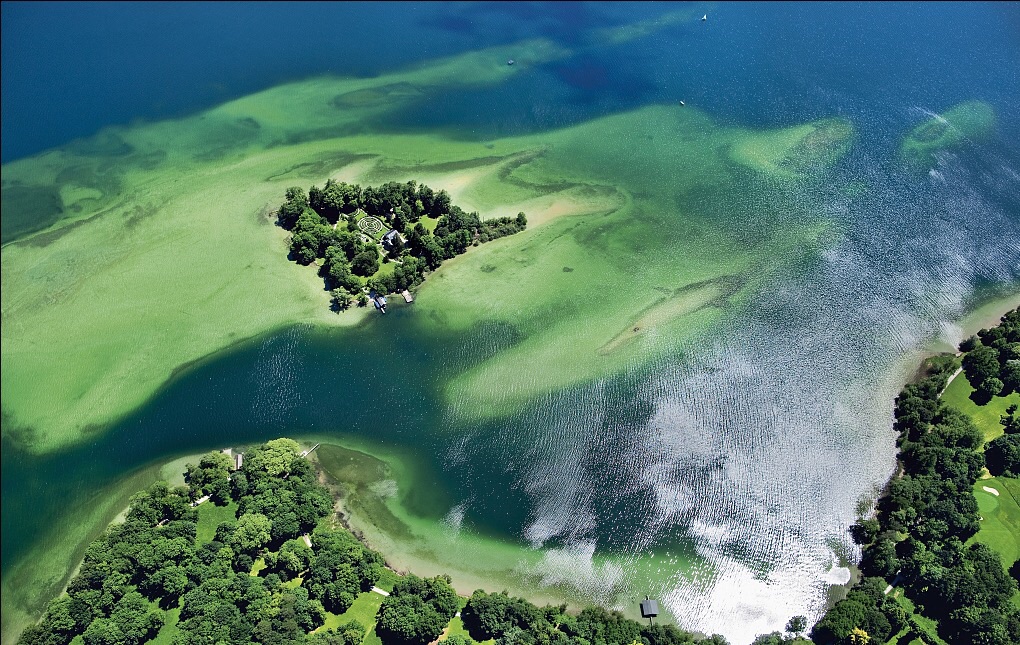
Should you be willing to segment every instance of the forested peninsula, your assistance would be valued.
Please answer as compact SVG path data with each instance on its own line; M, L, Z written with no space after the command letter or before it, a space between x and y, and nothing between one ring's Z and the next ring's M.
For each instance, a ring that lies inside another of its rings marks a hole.
M353 302L365 307L370 300L385 313L385 301L376 296L412 289L422 282L427 272L436 270L443 261L465 252L468 248L524 230L528 224L523 211L515 217L499 217L482 220L477 212L466 212L452 202L445 190L435 191L425 184L389 182L377 187L349 184L329 179L321 189L313 185L307 193L299 186L286 190L286 200L278 211L278 224L291 232L290 253L294 261L306 265L321 261L319 269L331 294L333 307L339 311L347 309Z
M505 593L476 592L468 599L457 596L447 575L423 579L412 574L400 575L385 567L382 556L364 545L337 520L332 493L320 480L314 464L294 440L281 438L243 452L243 458L228 451L208 453L186 469L186 486L172 487L161 481L134 496L122 523L115 523L88 547L79 571L62 595L50 602L41 621L22 632L19 645L114 645L227 643L357 645L424 645L441 637L451 645L467 645L476 641L491 643L554 643L563 645L630 644L656 645L725 644L723 637L701 638L668 624L646 625L593 606L570 614L565 605L540 607Z

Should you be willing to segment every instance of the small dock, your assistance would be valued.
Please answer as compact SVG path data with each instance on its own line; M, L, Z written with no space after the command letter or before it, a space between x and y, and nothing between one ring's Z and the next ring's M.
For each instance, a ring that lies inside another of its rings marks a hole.
M406 289L402 291L400 295L402 296L406 303L412 303L414 300L412 294Z
M299 456L303 458L306 457L317 448L321 444L317 443L314 446L309 449L306 450L301 452Z

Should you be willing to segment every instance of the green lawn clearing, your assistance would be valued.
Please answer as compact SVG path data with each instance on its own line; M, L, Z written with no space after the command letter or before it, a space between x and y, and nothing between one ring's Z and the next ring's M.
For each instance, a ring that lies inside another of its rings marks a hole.
M376 616L385 597L375 592L364 592L358 596L347 611L339 615L328 612L324 624L316 631L334 628L351 620L356 620L366 628L365 645L369 645L375 641L379 640L374 631Z
M979 406L970 399L974 389L967 379L966 374L961 372L950 384L942 395L942 400L968 415L983 434L986 442L994 439L1003 434L1003 428L1000 422L1000 417L1006 413L1006 408L1012 404L1020 404L1020 393L1013 393L1005 397L994 397L987 405Z
M217 506L210 500L198 506L197 542L201 544L211 541L215 535L216 528L223 522L236 522L237 503L232 501L224 506Z
M981 480L974 485L974 494L978 502L981 520L979 532L971 539L987 545L1000 554L1003 566L1008 569L1020 556L1020 507L1017 502L1017 496L1020 496L1020 479L1001 477ZM997 491L997 495L986 489Z

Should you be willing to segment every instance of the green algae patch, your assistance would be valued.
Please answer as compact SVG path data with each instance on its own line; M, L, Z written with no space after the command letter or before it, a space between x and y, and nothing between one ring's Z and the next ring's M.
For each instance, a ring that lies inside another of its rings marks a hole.
M82 440L145 402L182 367L238 342L299 322L352 326L368 314L355 310L338 317L329 311L321 279L288 261L286 233L274 225L274 210L287 186L342 175L411 179L419 165L467 161L492 154L480 144L451 143L433 136L386 137L353 134L340 141L332 138L352 131L350 126L400 107L415 94L405 90L410 78L419 88L439 83L452 87L500 82L519 71L492 62L504 52L484 50L376 79L319 79L274 88L185 119L107 129L90 139L4 166L3 201L4 246L2 268L4 433L39 453ZM375 88L371 105L348 108L330 99ZM530 42L529 55L538 63L564 54L549 42Z
M845 155L852 143L854 133L852 125L848 120L841 118L832 118L777 131L749 134L733 145L730 152L730 158L738 163L770 176L787 179L802 179L817 171L829 167Z
M994 109L990 104L980 101L968 101L956 105L941 114L936 114L911 130L901 143L899 155L911 167L918 170L926 170L934 164L938 152L958 149L969 141L981 141L987 139L994 131L996 119Z
M500 164L498 173L479 173L459 188L463 201L479 205L506 199L511 188L534 195L528 199L533 204L546 200L547 209L538 209L539 220L548 222L508 240L500 240L447 263L422 286L416 305L423 314L417 323L429 337L484 328L512 330L491 341L499 349L455 375L445 387L449 408L466 420L509 414L559 388L576 386L639 366L708 334L730 308L739 306L784 262L797 262L816 248L829 227L801 205L790 203L784 213L749 211L755 200L765 201L761 184L734 170L729 151L770 141L787 151L787 159L812 160L796 166L799 178L819 177L838 155L846 151L853 130L843 121L832 121L784 131L753 132L714 125L701 113L656 105L542 135L539 147ZM557 216L541 220L541 214L557 208Z

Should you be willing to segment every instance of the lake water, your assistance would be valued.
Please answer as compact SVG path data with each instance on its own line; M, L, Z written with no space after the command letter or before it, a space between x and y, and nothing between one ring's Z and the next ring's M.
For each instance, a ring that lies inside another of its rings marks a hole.
M827 186L738 206L743 218L788 202L832 221L831 239L821 257L783 264L745 305L726 310L710 334L618 374L548 392L531 406L467 422L445 388L459 374L520 339L511 326L482 324L437 340L407 307L348 332L297 327L239 346L188 370L143 408L81 447L37 458L20 451L5 432L2 446L3 570L25 556L63 506L147 463L190 452L290 434L343 433L414 455L431 474L428 491L408 499L408 511L438 525L451 520L486 538L563 556L576 571L574 594L610 605L653 592L683 625L748 643L755 633L780 629L792 614L820 615L829 585L845 580L844 558L856 556L844 530L892 469L894 453L890 416L902 359L940 335L959 341L952 323L982 296L1016 291L1020 266L1020 8L999 4L750 4L690 5L710 20L686 22L616 46L599 41L598 30L656 17L667 9L654 4L504 3L339 4L7 3L3 5L2 155L5 163L94 133L103 126L184 115L281 82L321 74L368 76L434 58L541 35L573 48L575 55L498 86L439 94L366 127L375 132L441 131L468 140L541 133L652 104L694 104L722 124L764 129L840 115L855 124L855 144ZM995 134L940 155L928 173L906 173L892 161L903 134L941 110L975 98L994 106ZM655 559L654 575L627 584L628 567L645 571L651 554L669 551L684 557ZM616 558L617 567L589 568L598 557Z

